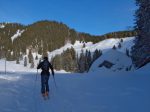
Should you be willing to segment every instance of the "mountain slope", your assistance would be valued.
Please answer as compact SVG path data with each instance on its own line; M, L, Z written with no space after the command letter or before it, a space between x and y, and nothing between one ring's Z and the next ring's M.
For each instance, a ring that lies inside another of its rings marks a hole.
M53 58L52 63L53 61L54 68L58 70L64 69L68 72L83 72L88 71L88 70L92 63L98 57L102 54L101 49L103 50L112 47L113 43L115 46L117 42L116 40L120 41L120 37L121 38L131 37L136 35L136 31L122 31L114 32L103 35L96 36L85 33L78 32L73 29L70 28L66 25L62 23L54 21L50 21L44 20L46 21L39 21L29 25L24 25L16 23L0 23L0 59L6 58L7 61L16 61L17 64L25 62L27 62L28 63L23 65L32 65L29 67L34 68L37 63L37 60L41 60L39 58L50 55L49 56L50 59ZM85 59L89 57L89 63L81 70L80 68L81 64L87 63ZM62 47L66 47L65 51L61 51L59 50L64 48ZM80 63L84 58L84 62ZM108 42L110 44L107 44L107 40ZM60 61L63 59L65 61ZM67 46L71 46L71 48L69 47ZM60 51L57 53L55 52ZM69 43L70 45L67 44ZM61 66L56 66L59 65Z
M39 21L29 25L25 25L27 26L17 23L0 23L0 49L1 54L5 53L4 52L8 55L5 56L0 54L0 58L2 58L6 57L8 61L9 60L17 60L22 54L26 54L26 50L29 49L33 52L39 53L41 55L47 55L47 52L52 52L52 51L64 46L67 42L69 42L74 45L75 41L91 42L96 43L105 39L112 38L121 38L135 36L137 32L133 31L124 31L109 33L101 36L97 36L91 35L87 33L82 33L78 32L73 29L70 28L66 25L65 24L54 21L50 21L44 20L46 21Z
M79 54L80 54L82 50L85 52L87 50L91 51L92 53L97 49L99 49L104 53L113 48L114 44L116 47L120 44L118 43L121 43L122 47L116 50L123 52L124 54L126 50L127 49L131 50L131 48L134 44L135 37L125 37L127 38L122 38L123 42L120 42L121 39L116 39L114 38L110 39L106 39L97 43L94 44L93 42L89 42L85 43L79 41L75 41L75 43L74 44L68 43L64 46L51 52L49 52L49 56L50 60L52 56L53 57L58 54L60 54L64 51L68 49L66 48L70 48L73 47L78 55ZM85 47L82 46L86 45L85 46Z
M135 37L126 37L128 38L118 39L107 39L95 44L91 42L84 43L79 41L76 41L75 44L68 43L64 46L51 52L48 52L49 59L51 59L51 58L56 56L57 55L61 55L61 53L62 53L68 49L73 48L74 48L74 49L76 53L76 56L78 53L78 57L80 55L83 50L84 54L86 51L87 50L91 52L91 57L93 57L93 55L96 49L101 50L104 55L107 51L108 51L113 48L114 44L117 47L119 44L120 42L122 47L121 48L117 48L116 50L121 52L125 54L126 54L126 49L131 50L131 48L134 44ZM17 72L17 71L21 72L20 71L32 71L33 68L34 71L34 68L36 68L37 63L39 62L38 60L34 60L34 63L35 66L30 70L30 65L32 64L28 63L27 67L24 67L24 60L20 60L20 64L14 64L17 62L13 61L7 61L7 67L7 71L9 71L13 70ZM0 63L0 70L3 71L5 70L4 62L5 64L4 60L1 60ZM34 59L36 58L37 53L32 53ZM42 56L38 54L38 59L42 58L40 57ZM13 69L13 67L17 67L19 69ZM63 65L67 63L63 63L62 66L65 66ZM61 59L63 59L63 56L61 56ZM61 64L55 63L53 63L59 65ZM60 71L63 68L59 68ZM29 52L29 50L27 54L28 56ZM67 71L70 72L74 72L72 71ZM71 61L70 59L69 62ZM121 41L122 39L122 43ZM119 59L121 59L120 57ZM27 70L24 70L25 69Z

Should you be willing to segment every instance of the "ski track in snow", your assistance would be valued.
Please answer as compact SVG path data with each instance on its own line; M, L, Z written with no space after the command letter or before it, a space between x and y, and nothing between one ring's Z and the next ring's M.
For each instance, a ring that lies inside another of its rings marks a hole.
M55 76L58 88L55 88L55 86L51 76L49 81L50 89L50 99L45 101L42 97L40 93L40 76L39 74L36 81L36 73L14 73L5 75L1 74L0 75L0 112L150 112L150 106L149 108L150 100L150 79L149 72L147 72L150 65L149 65L146 70L141 69L141 70L129 72L111 72L103 70L98 72L91 72L87 74L56 74ZM7 79L8 76L8 81Z

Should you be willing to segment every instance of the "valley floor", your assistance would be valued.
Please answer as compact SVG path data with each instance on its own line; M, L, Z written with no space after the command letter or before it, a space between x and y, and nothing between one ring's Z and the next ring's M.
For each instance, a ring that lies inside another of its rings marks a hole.
M49 81L50 88L50 99L45 101L41 96L40 91L40 76L39 74L36 81L36 73L7 73L7 75L0 73L0 112L150 112L150 73L149 71L150 65L148 65L144 68L133 72L109 72L104 70L97 72L93 72L86 74L56 74L55 76L57 85L57 89L55 86L52 76Z

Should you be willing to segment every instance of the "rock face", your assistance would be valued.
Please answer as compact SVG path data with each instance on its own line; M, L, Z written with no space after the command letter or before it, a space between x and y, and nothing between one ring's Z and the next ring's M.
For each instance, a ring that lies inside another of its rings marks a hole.
M135 42L135 46L133 48L131 54L132 52L132 59L135 66L139 68L140 67L141 67L146 64L150 62L149 59L150 61L150 0L136 0L136 2L139 7L139 8L136 12L136 26L138 33L138 34L137 38Z

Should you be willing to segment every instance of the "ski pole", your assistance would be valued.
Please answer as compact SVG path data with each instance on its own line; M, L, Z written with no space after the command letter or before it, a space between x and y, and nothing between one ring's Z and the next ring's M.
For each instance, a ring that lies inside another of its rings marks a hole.
M35 82L34 86L34 90L36 85L38 73L38 68L37 70L37 71L36 75L35 80L34 84Z
M37 111L37 104L35 92L36 92L36 86L38 73L38 68L37 71L36 76L33 89L34 91L33 90L34 98L34 102L35 108L35 112Z
M37 81L38 70L37 68L36 80L34 81Z
M53 74L53 78L56 89L57 87L54 75Z

